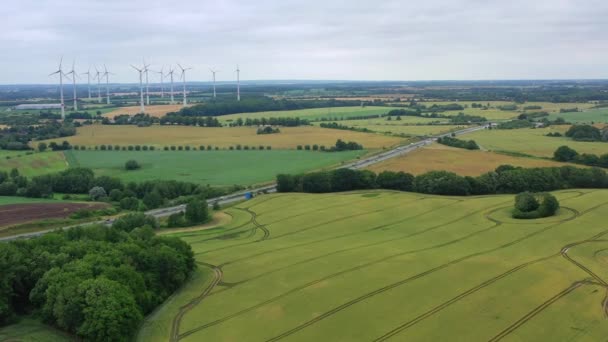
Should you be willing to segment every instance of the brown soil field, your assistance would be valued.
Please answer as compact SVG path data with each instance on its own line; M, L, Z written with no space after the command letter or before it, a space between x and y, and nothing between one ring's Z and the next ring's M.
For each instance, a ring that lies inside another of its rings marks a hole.
M65 139L73 145L86 146L92 146L104 144L121 145L137 145L174 146L187 145L193 146L210 145L225 148L239 144L244 145L257 146L261 145L270 146L274 149L295 149L298 145L315 144L329 146L334 145L337 139L356 142L363 145L367 149L388 148L406 140L401 138L370 133L322 128L314 126L282 127L280 133L258 135L256 127L216 127L172 126L155 125L148 127L138 127L131 125L90 125L77 128L77 136L55 139L59 143Z
M493 152L481 151L473 151L464 149L454 148L437 144L429 146L399 157L388 160L369 167L369 169L375 172L387 171L404 171L415 175L424 173L430 171L442 170L449 171L465 176L477 176L495 169L501 165L506 164L523 167L548 167L569 165L566 163L561 163L543 159L516 157ZM575 165L578 167L585 167L580 165Z
M19 224L43 219L58 218L66 218L72 213L81 209L100 209L106 207L106 204L96 203L33 203L29 204L12 204L0 206L0 227Z
M176 104L174 105L153 105L145 107L146 113L154 117L160 117L164 116L167 112L176 112L182 108L182 104ZM113 118L118 115L123 115L125 114L130 115L134 115L140 113L140 106L130 106L126 107L122 107L115 110L102 115L109 118Z

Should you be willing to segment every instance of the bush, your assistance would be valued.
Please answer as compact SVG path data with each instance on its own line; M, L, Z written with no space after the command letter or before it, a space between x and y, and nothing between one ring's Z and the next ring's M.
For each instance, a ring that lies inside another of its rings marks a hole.
M139 200L135 197L126 197L122 199L121 199L119 204L121 209L128 210L137 210L139 206Z
M180 227L184 227L188 225L184 216L184 212L179 212L177 213L171 214L168 218L167 223L167 227L170 228Z
M533 219L547 217L555 215L555 214L559 208L559 203L555 196L548 193L543 193L533 194L529 192L519 193L515 198L515 207L512 214L513 217L519 219Z
M133 160L130 160L125 163L125 169L128 170L133 170L140 169L141 167L139 163L137 161Z
M107 197L107 194L104 188L99 186L95 186L89 190L89 196L91 200L96 201L103 199L103 198Z
M297 150L302 150L302 145L297 145Z
M565 162L572 161L579 155L576 151L572 149L567 146L560 146L554 153L554 159L558 161Z
M185 217L188 222L193 225L203 223L208 220L209 216L207 203L205 201L201 201L194 199L187 204L185 213Z

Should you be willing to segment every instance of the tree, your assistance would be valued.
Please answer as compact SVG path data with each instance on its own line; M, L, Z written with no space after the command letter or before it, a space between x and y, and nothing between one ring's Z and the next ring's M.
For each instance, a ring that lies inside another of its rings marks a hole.
M524 192L519 194L515 198L515 208L523 212L530 212L538 209L539 203L535 197L531 192Z
M119 204L122 209L127 210L137 210L137 209L139 205L139 200L135 197L125 197L121 199Z
M150 209L152 209L157 208L163 204L163 199L159 192L156 189L150 192L149 192L144 196L142 200L145 205Z
M123 285L115 281L102 277L94 279L88 279L79 285L75 296L83 298L83 320L82 325L78 327L77 333L87 340L96 341L129 341L134 332L143 318L143 316L134 299L132 293Z
M42 152L46 151L48 146L47 145L46 143L42 142L41 141L38 145L38 149L41 153Z
M109 197L111 201L120 201L123 197L123 192L119 189L112 189L109 194Z
M107 194L104 188L99 186L95 186L89 190L89 196L91 200L96 201L97 201L106 197L107 197Z
M125 164L125 169L128 170L135 170L141 168L140 164L137 161L133 160L128 160Z
M570 148L567 146L560 146L554 153L554 159L558 161L564 162L573 161L578 155L578 154L575 150Z
M197 199L193 199L187 204L185 213L185 217L187 221L191 224L199 224L205 222L208 218L209 214L208 211L208 207L206 202L203 203Z

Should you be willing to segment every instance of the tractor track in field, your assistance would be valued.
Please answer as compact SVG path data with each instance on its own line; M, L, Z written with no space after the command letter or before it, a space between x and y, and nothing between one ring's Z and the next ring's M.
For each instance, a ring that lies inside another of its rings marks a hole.
M444 206L405 218L397 220L391 223L381 225L354 233L349 233L340 235L327 239L321 239L275 249L261 252L236 259L234 259L221 264L224 266L241 261L276 252L287 250L294 248L311 245L318 243L365 233L375 230L399 224L410 220L414 218L428 214L445 207L452 205L454 203L451 203ZM467 218L484 211L489 208L485 208L474 212L445 223L427 228L413 233L407 234L401 237L385 240L383 243L404 239L446 226Z
M542 262L554 257L567 255L568 249L574 246L590 242L596 242L598 238L608 234L608 229L588 239L566 245L559 252L552 255L536 259L517 266L508 271L488 280L483 283L464 292L435 307L428 311L406 322L378 338L373 341L384 341L411 327L435 314L469 295L474 293L519 270L537 263ZM587 272L587 268L581 265L580 264L582 270L586 272L600 282L599 285L606 287L608 285L600 278L595 276L591 271ZM582 215L576 211L576 217ZM606 301L604 298L604 304Z
M513 332L557 301L575 290L584 285L588 283L584 281L577 281L548 300L544 302L531 311L514 323L489 340L487 341L492 342L499 341Z
M492 226L469 234L460 238L436 245L414 250L407 251L385 257L375 261L359 265L327 276L310 282L300 286L260 303L201 326L195 328L182 334L184 337L239 316L263 306L269 304L296 292L335 277L373 265L393 258L405 255L439 248L462 241L476 235L489 231L498 227L502 223L495 223ZM389 242L403 238L386 240L367 245L349 248L306 260L293 264L268 272L263 273L255 277L234 283L234 285L238 285L248 281L262 277L272 273L293 267L299 264L303 264L315 260L324 258L328 256L346 251L353 250ZM223 289L209 295L212 295L226 291ZM465 219L470 216L468 215L460 218L460 220ZM484 208L482 211L488 210L490 208ZM452 221L445 224L446 225L453 223ZM219 267L226 265L222 263ZM502 203L493 206L502 205Z
M200 303L221 281L223 277L223 272L220 267L205 263L201 262L197 262L203 265L212 269L214 273L214 277L210 284L207 286L201 294L193 299L185 305L179 308L178 312L173 318L170 336L170 342L178 342L181 338L179 334L179 329L183 316L189 311Z
M584 213L582 213L548 226L502 245L485 251L475 253L456 259L410 277L404 279L367 293L332 309L300 325L281 334L267 340L268 342L272 341L276 341L289 336L314 324L343 310L362 301L382 293L433 273L440 270L474 257L487 254L498 250L510 247L531 237L538 235L567 222L574 220ZM608 202L604 202L593 207L585 211L584 214L607 204ZM556 256L560 254L557 253L551 256Z
M312 226L301 229L294 233L312 229L320 227L329 224L345 220L356 217L379 212L385 211L385 209L378 209L371 211L367 212L363 212L353 215L346 216L331 220L320 224L316 224ZM239 246L254 244L260 241L251 241L218 248L197 253L194 255L201 255L221 250L223 250ZM287 234L285 234L273 237L272 240L279 238ZM240 259L243 260L250 258L248 257L244 257ZM324 240L318 240L319 242ZM393 207L395 207L399 205L397 205ZM388 209L394 208L392 207Z
M245 211L251 215L251 222L255 227L253 231L254 231L254 233L259 229L263 231L263 236L259 239L254 242L261 242L270 238L270 232L266 227L265 225L261 225L261 224L257 222L257 213L249 209L237 208L238 209L244 211Z

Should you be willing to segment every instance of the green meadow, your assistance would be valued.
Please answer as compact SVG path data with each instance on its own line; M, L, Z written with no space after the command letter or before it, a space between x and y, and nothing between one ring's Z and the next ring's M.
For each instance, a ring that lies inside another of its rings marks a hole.
M355 192L336 194L281 194L263 195L226 210L234 218L227 226L203 231L175 234L191 244L200 270L187 285L146 321L138 336L139 341L386 341L439 341L443 340L482 341L514 340L521 341L599 341L608 336L604 304L608 275L608 229L603 222L607 220L608 190L571 190L554 193L562 204L557 216L534 220L512 220L513 195L504 195L460 198L382 191Z
M92 168L97 176L105 175L117 177L125 181L168 180L185 181L215 186L248 185L273 181L276 175L280 173L299 173L338 165L342 162L364 155L366 151L350 151L334 153L324 152L282 150L253 150L188 151L81 151L71 150L65 152L67 159L72 167L76 166ZM127 171L124 167L125 162L132 159L141 164L140 170Z

